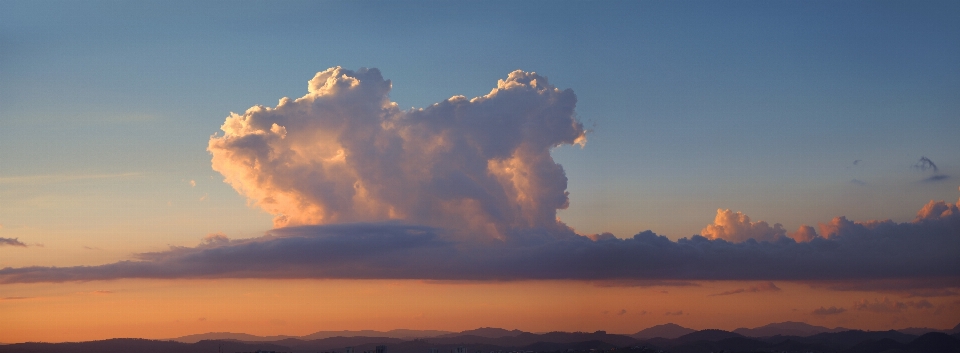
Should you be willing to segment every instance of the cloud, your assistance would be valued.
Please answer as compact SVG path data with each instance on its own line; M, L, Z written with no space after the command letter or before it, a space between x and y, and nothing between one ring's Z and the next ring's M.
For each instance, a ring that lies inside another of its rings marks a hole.
M747 288L740 288L733 290L709 295L712 296L721 296L745 293L770 292L778 292L782 290L772 282L766 282Z
M318 74L308 82L308 93L299 99L282 98L276 107L254 106L242 114L231 114L221 127L223 133L208 140L214 169L224 175L226 181L255 205L274 215L276 227L354 222L374 222L400 219L416 224L462 230L464 234L501 238L514 229L566 229L557 219L555 211L568 207L567 180L562 167L553 161L549 151L556 146L585 142L585 130L575 117L576 97L572 90L560 90L549 84L545 76L514 70L487 95L470 99L458 95L423 109L401 110L388 98L392 85L377 69L347 70L336 66Z
M663 315L668 316L679 316L683 315L683 311L681 310L673 312L667 312Z
M922 180L924 182L936 182L948 179L950 178L950 176L942 174L936 174L938 175L933 175L929 177Z
M746 215L740 212L733 212L729 210L718 209L714 222L701 230L701 235L709 239L722 239L734 242L740 242L750 239L761 241L771 241L786 237L786 232L780 224L776 224L771 228L767 222L762 221L754 222L750 222L750 218Z
M405 224L399 221L290 227L272 230L258 238L233 240L221 235L213 235L196 247L172 247L166 251L136 254L135 260L96 266L0 268L0 283L85 281L127 278L318 278L464 280L581 280L604 284L644 283L653 285L698 280L779 280L839 282L912 280L943 283L940 288L955 287L960 271L956 256L960 249L960 213L922 211L915 222L872 221L860 223L838 217L832 222L828 237L817 237L808 242L797 242L789 238L763 243L752 239L739 243L696 236L673 241L647 230L627 239L614 238L594 241L587 237L554 229L514 230L504 240L488 241L460 237L457 233L434 227ZM757 290L772 290L773 286L757 286ZM938 209L937 202L926 208Z
M940 297L960 295L957 291L960 287L960 283L951 278L944 278L929 277L925 278L902 278L880 279L851 279L840 281L821 281L808 283L813 288L821 288L839 291L858 291L879 292L897 294L904 298L917 297Z
M308 84L308 94L298 99L283 98L275 108L257 106L226 118L220 135L211 136L208 145L213 167L251 203L275 215L276 228L257 238L233 239L219 233L206 236L196 247L172 247L164 251L135 254L132 260L96 266L0 268L0 283L87 281L126 278L282 278L409 279L448 281L522 280L577 280L609 285L660 285L689 283L696 280L805 281L911 279L960 279L960 215L953 204L931 202L913 222L871 221L859 223L840 217L820 226L820 235L808 225L789 235L781 225L751 220L740 212L719 209L715 221L699 235L674 241L646 230L624 240L605 233L582 237L557 219L557 211L568 206L564 169L549 156L552 147L585 142L585 129L575 118L576 95L570 90L558 90L537 74L514 71L487 95L470 99L458 95L426 108L402 111L388 97L391 85L376 69L347 70L337 67L318 73Z
M730 210L718 209L714 222L701 230L701 235L706 238L711 239L721 239L732 242L743 242L748 240L765 241L769 242L789 237L797 241L810 241L817 235L813 228L808 226L801 226L797 232L788 234L781 224L777 223L771 227L767 222L763 221L752 222L748 216L740 212L733 212Z
M621 309L617 314L618 315L622 315L620 316L627 314L627 310L623 309Z
M6 238L0 237L0 246L9 246L22 247L26 247L28 246L24 243L19 241L18 238Z
M826 316L827 315L833 315L840 314L846 311L846 309L842 308L843 307L839 308L832 306L830 308L826 308L821 306L821 307L812 311L811 314L816 315Z
M850 182L854 184L864 186L862 185L867 185L868 183L864 181L857 179L852 179Z
M13 296L11 297L6 297L0 298L0 301L19 300L33 299L37 297L29 297L17 296Z
M935 173L938 173L938 168L934 162L928 158L923 155L918 162L914 167L915 168L922 171L931 170Z
M211 233L207 235L201 239L201 246L212 247L229 244L230 240L223 232L219 232L217 233Z
M698 287L701 285L695 282L678 280L666 280L658 279L654 280L644 279L614 279L610 280L596 280L591 282L596 286L601 287L670 287ZM667 293L664 290L663 293Z
M872 302L866 299L862 299L854 304L853 309L861 311L866 311L878 313L897 313L907 309L929 309L934 307L930 302L926 300L901 302L899 301L893 301L885 297L882 301L875 299Z
M936 182L948 179L951 177L943 174L939 174L939 169L933 161L926 157L922 156L918 162L913 167L921 171L932 170L934 175L931 176L922 180L924 182Z

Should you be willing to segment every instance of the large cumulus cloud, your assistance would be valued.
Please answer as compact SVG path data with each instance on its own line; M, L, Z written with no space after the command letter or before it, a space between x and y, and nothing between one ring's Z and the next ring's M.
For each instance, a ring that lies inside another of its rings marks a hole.
M515 70L487 95L470 99L457 96L423 109L402 111L388 97L391 84L375 69L351 71L336 67L317 74L309 83L309 94L295 100L285 98L274 108L258 106L226 118L220 135L208 141L214 168L252 203L275 215L275 229L258 238L233 240L222 234L208 235L197 247L173 247L166 251L136 254L132 260L97 266L0 268L0 283L54 282L142 278L312 278L481 280L567 279L615 283L680 283L691 280L899 281L905 279L944 283L946 287L960 287L960 211L955 203L932 202L922 208L913 222L872 221L856 222L841 216L819 226L820 233L808 225L789 235L781 225L751 220L744 214L720 209L714 222L697 235L675 241L647 230L623 240L608 233L582 237L556 219L556 211L567 206L566 176L549 154L554 146L584 142L584 131L574 114L576 98L572 91L553 88L543 76Z
M231 114L222 126L223 134L210 139L208 149L213 157L213 168L224 175L227 182L261 208L275 215L275 227L400 219L418 224L464 230L470 234L501 238L511 229L565 229L556 219L556 211L567 207L566 178L562 167L553 161L549 151L559 145L585 142L585 131L574 115L576 97L572 90L559 90L535 73L514 71L487 95L470 99L459 95L423 109L403 111L388 99L391 83L376 69L347 70L337 67L319 73L310 81L307 95L294 100L283 98L276 107L255 106L242 114Z
M220 234L196 247L176 247L164 252L138 254L136 261L126 261L100 266L7 268L0 270L0 283L81 281L126 278L315 278L490 280L561 279L580 280L868 280L901 279L937 281L944 287L960 287L960 213L941 212L934 217L928 210L940 210L939 203L931 202L914 222L898 223L890 221L840 222L829 238L817 237L807 242L797 242L789 238L767 241L748 240L738 243L695 236L674 241L647 231L626 239L605 237L595 240L568 232L541 230L514 231L503 241L492 242L464 239L444 229L391 222L288 227L274 230L259 238L231 241ZM956 204L944 203L947 210L955 210Z

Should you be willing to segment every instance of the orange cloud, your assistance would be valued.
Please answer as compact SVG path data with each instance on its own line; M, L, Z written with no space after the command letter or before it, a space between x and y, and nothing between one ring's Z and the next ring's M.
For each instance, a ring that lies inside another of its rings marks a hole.
M778 292L782 290L772 282L768 282L745 288L740 288L715 294L711 294L711 296L722 296L735 294L746 293L769 292Z
M817 237L817 233L809 226L801 226L796 232L788 234L781 224L777 223L771 226L765 221L752 222L748 216L741 212L733 212L728 209L718 209L714 222L701 230L701 235L709 239L721 239L732 242L743 242L751 239L758 241L775 241L788 237L798 242L808 242Z

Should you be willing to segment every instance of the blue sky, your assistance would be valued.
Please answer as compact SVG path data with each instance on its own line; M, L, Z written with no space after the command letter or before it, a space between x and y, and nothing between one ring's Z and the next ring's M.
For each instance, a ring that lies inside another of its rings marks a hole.
M697 329L751 327L785 321L878 330L907 327L953 327L960 312L960 207L960 20L958 1L841 1L342 1L0 1L0 313L0 341L71 341L117 337L167 338L202 332L306 334L320 330L517 328L534 332L606 330L627 334L668 321ZM923 156L939 168L917 168ZM586 129L586 145L575 145Z
M586 147L564 146L552 153L567 173L571 208L559 212L560 218L583 234L610 231L623 238L648 229L675 239L699 233L720 208L743 212L753 219L781 223L790 230L843 215L856 220L885 219L908 222L928 200L956 200L960 159L956 145L960 120L960 6L955 2L840 1L510 2L20 2L0 3L0 159L1 235L33 243L67 241L84 246L130 251L173 244L194 244L201 235L221 231L233 237L256 236L271 227L271 216L251 207L211 169L206 144L230 112L242 112L256 104L275 106L279 98L304 96L307 80L328 67L377 67L394 85L389 96L403 108L424 107L454 95L483 96L512 70L536 71L558 88L575 90L578 117L590 131ZM949 179L922 183L932 173L911 168L922 155L932 159Z

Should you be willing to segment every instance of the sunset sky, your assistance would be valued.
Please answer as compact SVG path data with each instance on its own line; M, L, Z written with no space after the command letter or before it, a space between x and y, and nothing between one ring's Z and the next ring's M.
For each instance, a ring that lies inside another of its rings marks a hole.
M876 330L912 327L953 328L960 318L960 1L527 1L523 2L77 1L1 1L0 20L0 342L93 340L116 337L169 338L218 330L263 335L303 335L322 330L434 329L456 331L488 326L537 332L561 330L630 333L668 321L695 329L752 327L785 321Z

